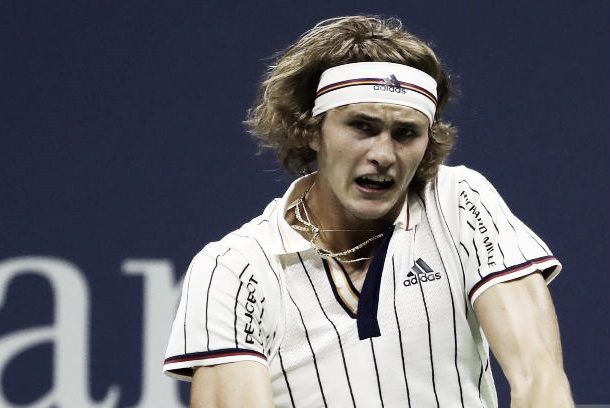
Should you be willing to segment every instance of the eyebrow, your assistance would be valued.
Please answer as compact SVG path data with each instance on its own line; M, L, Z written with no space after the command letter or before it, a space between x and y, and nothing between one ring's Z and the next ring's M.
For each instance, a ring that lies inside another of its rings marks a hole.
M358 119L376 123L381 123L384 121L378 117L368 115L368 114L360 112L351 113L349 119ZM394 121L394 127L417 126L426 126L423 124L414 119L398 119Z
M368 115L369 114L355 112L350 114L350 119L361 119L373 122L379 122L383 121L380 118Z

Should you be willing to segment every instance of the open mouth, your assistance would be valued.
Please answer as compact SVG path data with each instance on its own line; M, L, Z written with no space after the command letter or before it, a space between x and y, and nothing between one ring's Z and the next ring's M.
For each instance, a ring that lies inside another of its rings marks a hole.
M360 186L364 188L370 189L381 190L390 188L393 185L394 181L392 178L386 176L380 175L368 175L366 176L359 177L354 181Z

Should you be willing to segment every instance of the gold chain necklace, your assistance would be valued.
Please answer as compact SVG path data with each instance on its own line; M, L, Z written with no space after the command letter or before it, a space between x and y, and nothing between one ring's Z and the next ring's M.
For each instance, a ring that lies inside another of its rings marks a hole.
M328 250L319 247L316 242L322 231L349 231L347 230L338 230L320 229L312 223L307 211L305 204L305 197L309 189L294 203L295 218L304 226L298 225L292 225L293 229L310 233L312 236L310 242L316 253L321 257L325 259L333 258L344 263L354 263L359 261L371 259L371 257L364 257L351 260L339 259L357 251L374 241L384 236L384 232L372 237L350 249L340 252L334 253ZM301 214L300 206L302 207L305 215L305 219Z

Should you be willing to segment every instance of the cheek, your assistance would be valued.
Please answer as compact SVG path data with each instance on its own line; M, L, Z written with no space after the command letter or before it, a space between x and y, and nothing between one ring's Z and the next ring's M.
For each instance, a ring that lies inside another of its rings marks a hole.
M422 148L418 157L418 161L421 162L423 159L426 153L427 149L427 145L425 145L424 148Z
M426 138L422 140L421 144L419 147L417 156L419 161L421 161L423 158L426 152L428 147L429 139L427 136Z
M427 139L421 143L418 143L417 146L411 146L411 148L406 155L404 161L406 165L406 171L411 173L415 173L415 172L420 165L422 161L426 151L427 147Z

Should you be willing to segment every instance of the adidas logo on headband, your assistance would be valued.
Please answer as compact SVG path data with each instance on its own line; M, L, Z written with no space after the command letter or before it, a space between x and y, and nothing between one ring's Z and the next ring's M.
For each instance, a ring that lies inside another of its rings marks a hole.
M391 75L382 82L379 83L384 85L391 86L400 87L400 82L399 82L394 74Z
M398 81L395 75L391 74L388 78L380 81L372 88L375 90L379 90L383 91L396 92L404 94L409 90L411 91L418 92L427 97L436 105L437 101L436 96L430 93L423 88L419 87L416 85L402 82Z

